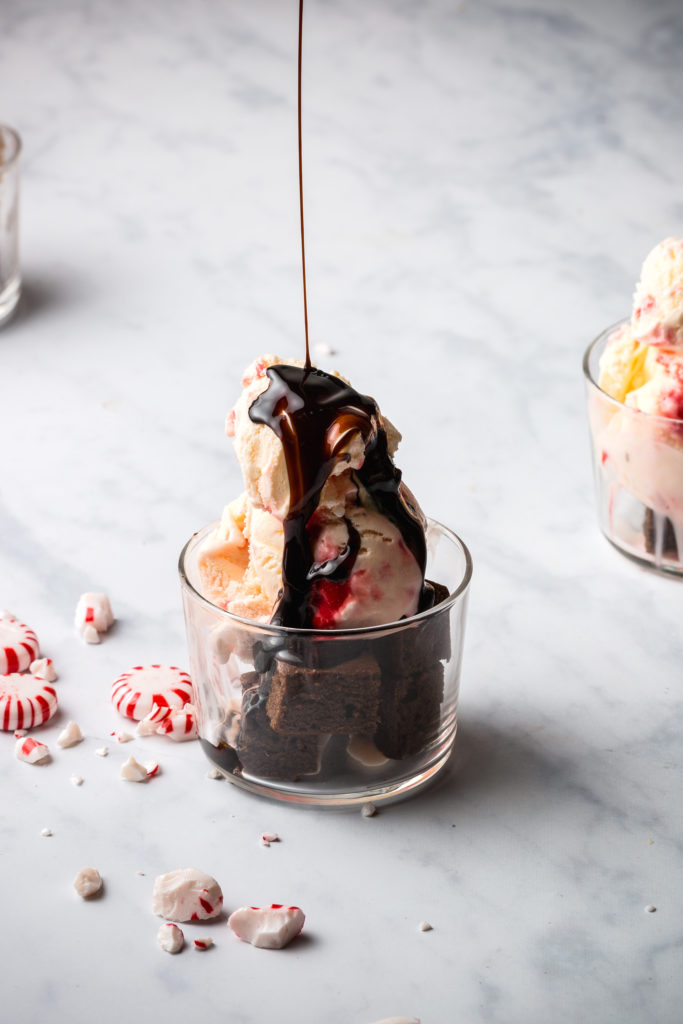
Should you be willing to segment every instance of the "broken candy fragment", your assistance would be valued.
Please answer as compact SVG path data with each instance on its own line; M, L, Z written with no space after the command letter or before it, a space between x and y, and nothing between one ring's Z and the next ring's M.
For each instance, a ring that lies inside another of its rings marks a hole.
M47 745L30 737L18 739L15 748L15 753L17 758L31 764L41 763L48 760L50 756L49 749Z
M304 925L305 916L299 907L273 904L269 907L243 907L233 912L228 919L228 925L239 938L259 948L280 949L289 944L301 931Z
M176 954L184 947L184 935L181 929L175 924L171 922L164 922L161 926L157 934L157 941L161 949L171 954Z
M98 634L106 631L114 623L114 618L109 600L105 593L85 593L80 597L76 609L74 622L77 629L84 634L86 629L90 628L95 630Z
M184 922L195 920L205 920L218 916L222 910L223 898L221 887L214 878L194 868L176 870L160 875L155 879L152 898L152 910L158 915L168 919L174 919Z
M57 674L54 668L52 659L48 658L41 658L33 661L30 666L30 670L31 674L37 675L49 682L54 682L57 678Z
M62 730L57 739L57 745L64 749L75 745L83 740L83 735L77 723L73 721L69 721L66 727Z
M100 873L97 869L90 867L85 867L79 872L74 880L73 884L76 891L83 899L89 899L96 895L101 891L103 883Z

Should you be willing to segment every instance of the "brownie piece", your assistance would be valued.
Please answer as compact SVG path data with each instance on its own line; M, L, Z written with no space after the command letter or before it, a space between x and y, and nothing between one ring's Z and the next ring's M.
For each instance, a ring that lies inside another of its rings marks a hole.
M299 776L318 773L319 767L320 735L290 736L275 733L271 727L266 710L268 695L267 681L257 673L247 673L243 678L243 692L241 722L236 744L237 753L243 769L252 774L284 781L295 781Z
M673 525L668 517L661 517L664 519L661 555L673 559L678 559L679 555ZM643 525L645 548L648 554L655 555L657 551L657 542L655 524L655 514L652 509L646 508Z
M273 728L278 734L308 736L323 733L349 734L354 733L373 733L377 725L381 678L380 669L374 657L366 653L334 666L312 668L282 660L275 661L271 678L267 707L268 718Z
M440 661L432 658L430 666L421 670L394 673L389 669L383 673L382 699L380 705L380 722L373 738L378 749L386 756L393 759L400 759L416 753L433 739L439 727L441 702L443 697L444 669Z

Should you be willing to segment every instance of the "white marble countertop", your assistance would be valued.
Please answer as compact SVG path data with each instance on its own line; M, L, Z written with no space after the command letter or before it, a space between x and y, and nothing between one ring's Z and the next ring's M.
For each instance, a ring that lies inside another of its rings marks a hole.
M682 9L678 0L414 2L307 0L304 46L304 145L311 342L335 348L334 365L375 398L405 434L398 464L426 510L464 536L475 558L456 756L439 786L372 819L272 805L208 777L200 746L153 739L94 756L120 720L108 701L109 684L124 668L149 661L187 662L175 560L184 541L241 489L238 470L222 428L244 365L263 350L300 356L303 345L296 168L296 0L204 1L4 0L0 41L0 117L23 134L22 246L25 293L21 314L0 333L0 603L31 623L58 669L61 718L41 730L54 752L52 764L33 768L14 759L12 734L0 735L4 792L0 831L2 1017L19 1023L224 1020L237 1024L367 1024L392 1015L418 1016L423 1023L679 1022L683 997L682 654L682 586L631 565L601 538L595 520L580 361L596 332L626 313L643 256L661 237L683 233ZM223 922L187 932L214 936L214 950L172 958L159 951L149 897L156 873L192 864L216 875L227 905L296 902L307 912L306 936L279 955L238 943ZM82 646L70 624L80 592L107 590L119 620L100 648ZM122 784L117 769L131 749L160 758L163 774L144 787ZM97 865L106 880L103 899L82 904L70 884L83 864ZM78 720L87 739L62 752L53 741L68 717ZM259 847L261 830L276 830L283 842Z

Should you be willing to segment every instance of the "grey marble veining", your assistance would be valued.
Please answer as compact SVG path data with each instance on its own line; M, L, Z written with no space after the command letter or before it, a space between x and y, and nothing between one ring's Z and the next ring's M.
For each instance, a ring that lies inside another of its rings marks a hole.
M187 659L175 564L183 542L241 489L238 469L222 430L244 366L262 350L299 355L303 345L296 151L296 2L216 3L5 0L0 17L0 117L23 135L22 212L23 310L0 337L0 602L32 623L59 672L60 718L41 730L54 753L52 765L33 768L14 759L12 735L2 735L3 801L0 829L4 1016L17 1021L228 1020L365 1024L401 1013L431 1024L576 1024L674 1024L681 1019L683 935L681 584L642 571L611 549L596 529L580 362L590 338L627 312L641 260L658 239L683 232L682 6L677 0L415 2L307 0L304 45L304 172L311 337L336 349L331 363L374 397L405 434L398 464L426 510L464 536L475 559L456 754L442 782L421 797L371 818L272 806L208 777L199 748L152 739L118 748L108 736L121 722L107 701L110 682L130 664ZM282 954L259 951L233 940L223 922L187 931L215 936L214 950L172 958L158 951L149 899L155 874L191 863L219 877L229 909L245 903L295 901L308 915L304 938ZM70 627L78 594L100 586L110 594L119 622L100 648L83 648ZM159 758L164 773L145 787L120 783L117 770L130 751ZM106 878L103 899L83 905L70 887L77 870L89 862ZM55 737L68 718L79 720L87 739L61 752ZM267 850L257 844L262 829L278 830L283 841Z

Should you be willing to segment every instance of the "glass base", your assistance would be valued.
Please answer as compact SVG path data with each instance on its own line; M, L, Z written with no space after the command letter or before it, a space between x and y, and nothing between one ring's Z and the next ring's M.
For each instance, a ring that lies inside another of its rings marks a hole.
M305 779L290 783L254 778L238 769L229 770L209 753L208 744L202 744L213 766L217 768L225 778L238 787L258 796L286 803L308 807L344 809L355 809L369 802L386 805L404 800L417 794L433 783L449 762L454 746L455 733L449 742L428 765L421 759L421 770L397 777L395 771L390 781L378 782L374 785L368 780L361 789L351 789L347 792L329 789L323 784L308 783Z
M6 324L12 317L16 311L21 294L21 280L19 276L15 276L8 281L4 288L0 293L0 326Z

